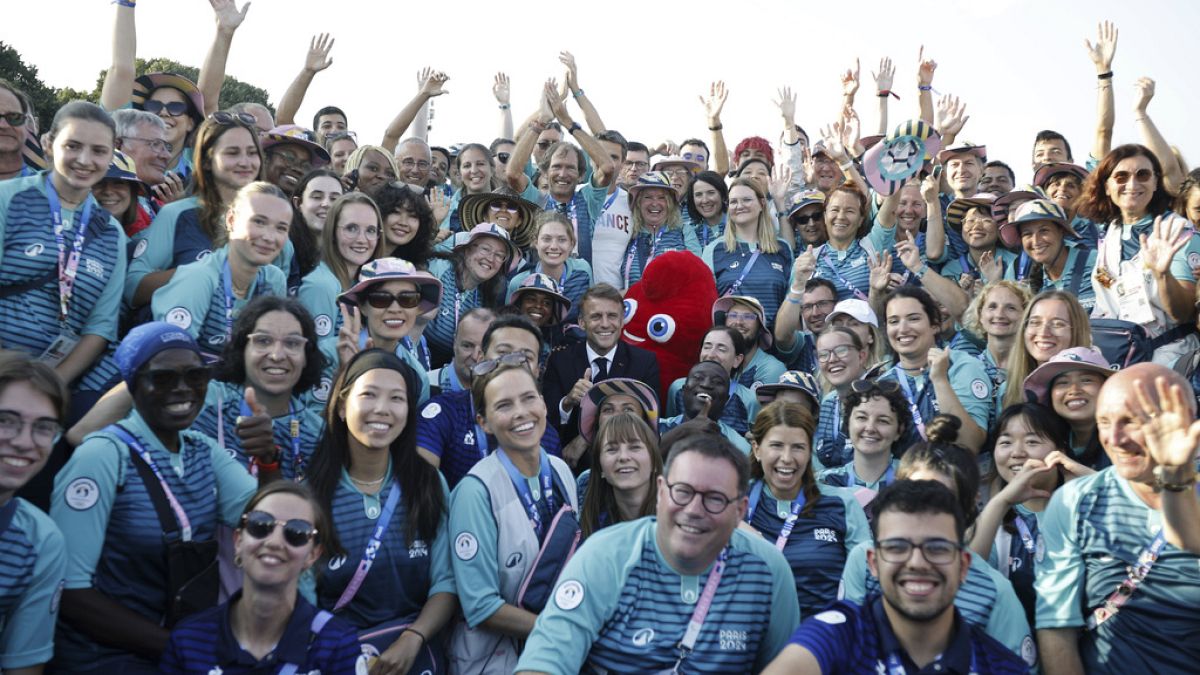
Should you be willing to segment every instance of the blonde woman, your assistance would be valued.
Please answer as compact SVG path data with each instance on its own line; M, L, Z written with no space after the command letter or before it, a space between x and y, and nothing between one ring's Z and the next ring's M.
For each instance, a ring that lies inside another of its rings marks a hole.
M621 269L624 288L628 288L641 279L644 269L654 257L664 252L676 250L687 250L699 256L701 252L695 229L684 227L676 193L667 175L661 172L652 172L641 175L633 186L629 188L633 227Z

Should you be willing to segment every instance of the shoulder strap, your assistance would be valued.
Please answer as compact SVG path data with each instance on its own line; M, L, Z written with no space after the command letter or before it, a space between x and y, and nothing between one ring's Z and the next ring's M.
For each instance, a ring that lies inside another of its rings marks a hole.
M308 641L308 647L305 651L310 651L318 636L328 622L333 618L333 614L325 610L319 610L314 616L310 625L310 633ZM278 671L278 675L296 675L299 669L299 665L291 663L284 663Z
M44 274L22 283L0 287L0 299L22 294L41 287L57 278L58 274L57 262ZM101 229L93 224L99 222L93 214L92 221L84 225L89 230L88 237L89 242L102 233Z
M1080 246L1077 250L1075 260L1071 272L1071 278L1069 286L1069 293L1078 297L1083 278L1083 273L1088 257L1089 247Z
M127 446L133 464L139 475L152 502L155 511L162 527L164 534L171 534L179 532L179 526L176 517L173 513L161 484L148 465L144 462L133 448Z

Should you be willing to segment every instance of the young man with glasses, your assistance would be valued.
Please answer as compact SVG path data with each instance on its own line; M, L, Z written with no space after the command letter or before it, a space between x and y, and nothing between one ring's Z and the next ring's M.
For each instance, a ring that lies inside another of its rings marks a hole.
M767 352L774 342L773 337L767 326L766 314L761 303L754 297L729 295L718 299L713 307L713 317L714 325L724 325L737 331L745 338L747 349L738 379L738 383L753 391L763 384L775 384L787 369L781 361Z
M815 352L815 337L825 328L827 318L834 308L837 300L836 286L829 279L815 278L805 280L793 278L789 291L775 318L774 338L776 351L781 361L792 369L815 373L818 368Z
M968 571L970 556L961 543L966 523L955 495L939 482L902 480L884 490L875 501L877 515L872 524L876 545L866 553L870 572L879 579L882 595L870 595L862 605L843 600L804 622L792 637L789 645L765 671L765 675L880 672L1028 673L1028 664L978 627L964 620L954 606L955 596Z
M719 436L694 433L674 442L657 485L657 516L608 527L593 535L563 569L551 599L538 619L516 669L518 673L639 672L670 672L673 666L692 673L701 663L708 672L758 672L780 651L800 617L793 576L783 556L768 540L737 528L748 506L749 463L747 457Z

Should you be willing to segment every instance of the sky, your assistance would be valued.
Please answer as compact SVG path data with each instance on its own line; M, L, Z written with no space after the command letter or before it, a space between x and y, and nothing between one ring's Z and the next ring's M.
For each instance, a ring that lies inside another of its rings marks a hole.
M296 120L307 125L318 107L334 104L345 109L361 141L378 142L388 122L416 91L416 71L427 65L450 75L446 95L436 98L431 143L488 142L499 133L499 115L490 87L497 70L512 78L512 111L517 124L536 106L541 81L562 75L557 53L569 49L577 59L580 83L608 126L649 145L710 134L698 97L715 80L724 80L730 92L722 123L729 148L748 134L777 140L783 125L773 102L778 88L787 85L798 91L797 120L813 137L840 109L840 74L860 58L862 84L856 105L866 135L878 129L878 101L871 73L884 55L894 59L898 99L889 102L889 127L916 115L916 71L919 48L938 63L933 89L962 98L971 117L959 138L988 145L990 158L1009 162L1021 184L1031 180L1030 153L1035 132L1048 127L1066 135L1080 164L1092 146L1096 117L1096 77L1083 40L1095 40L1098 21L1112 20L1120 32L1113 68L1116 100L1115 144L1140 140L1132 116L1134 80L1145 75L1158 83L1148 112L1169 142L1180 147L1192 166L1200 162L1200 126L1190 122L1200 103L1191 53L1200 19L1200 3L1164 0L1115 1L1007 0L968 3L943 0L829 2L746 0L722 4L615 0L597 4L462 0L423 6L374 0L255 0L233 43L226 73L266 89L275 105L303 64L312 34L324 31L334 35L333 66L317 75ZM58 24L33 31L25 21L0 22L0 39L16 48L49 85L91 90L100 70L109 66L113 6L105 0L41 0L36 12ZM215 32L211 8L205 0L142 0L138 6L138 57L166 57L199 67Z

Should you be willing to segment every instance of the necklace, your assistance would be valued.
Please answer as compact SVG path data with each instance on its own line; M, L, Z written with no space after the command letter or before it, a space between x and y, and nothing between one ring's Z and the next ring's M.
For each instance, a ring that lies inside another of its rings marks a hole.
M358 485L370 487L380 485L384 481L387 476L386 471L382 476L377 479L369 481L360 480L351 475L350 477L351 481Z

